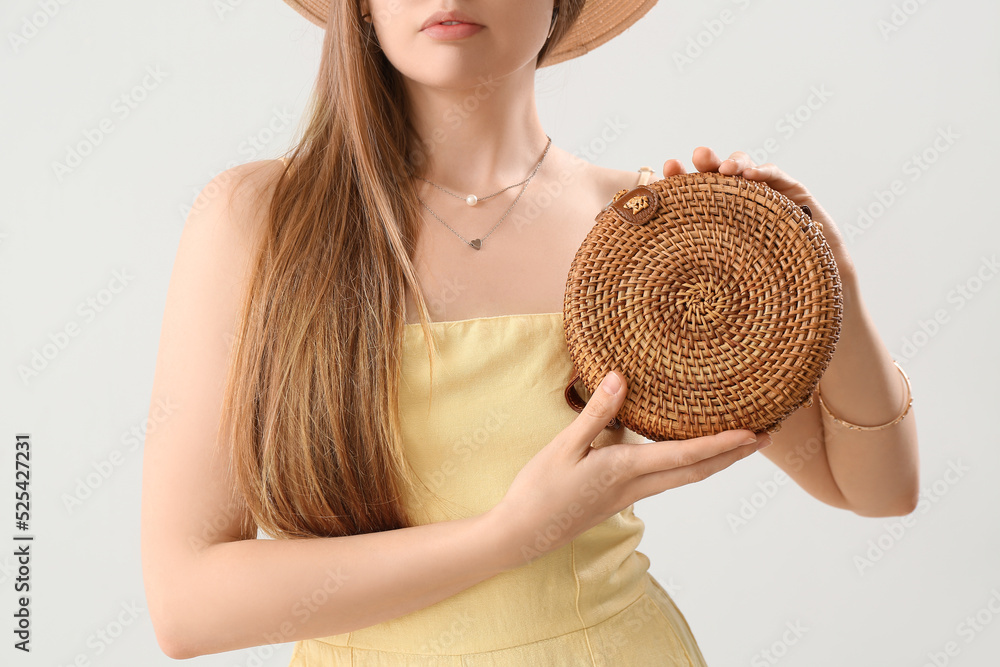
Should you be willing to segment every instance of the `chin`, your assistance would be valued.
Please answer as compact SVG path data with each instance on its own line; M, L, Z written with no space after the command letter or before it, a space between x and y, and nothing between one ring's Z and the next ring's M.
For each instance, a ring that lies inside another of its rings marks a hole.
M466 89L480 86L492 91L489 82L499 80L523 67L534 70L535 54L513 54L509 52L498 53L487 49L435 43L421 46L404 53L387 53L387 57L404 76L420 84L442 88Z

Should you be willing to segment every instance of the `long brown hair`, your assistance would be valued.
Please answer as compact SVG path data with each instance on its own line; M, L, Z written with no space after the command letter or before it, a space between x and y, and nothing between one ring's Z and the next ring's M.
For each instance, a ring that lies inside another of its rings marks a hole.
M257 527L273 537L339 536L401 528L415 524L399 499L404 486L413 491L416 479L403 454L398 399L406 288L414 295L429 356L434 357L427 308L412 261L420 217L416 188L411 177L424 157L410 121L400 76L382 52L356 1L332 1L320 66L303 135L287 156L289 165L275 183L263 235L233 339L219 433L230 449L235 498ZM539 63L578 17L585 0L561 0L554 32L539 53Z

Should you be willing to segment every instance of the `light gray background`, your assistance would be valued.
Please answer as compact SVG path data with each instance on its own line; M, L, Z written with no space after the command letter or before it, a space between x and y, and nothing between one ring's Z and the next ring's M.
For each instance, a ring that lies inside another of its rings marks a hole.
M589 55L538 73L536 92L544 126L556 144L609 168L632 169L677 157L689 167L693 148L706 144L722 155L778 143L766 157L808 186L849 237L865 300L887 345L912 378L920 437L924 499L909 520L864 518L823 505L792 484L774 484L775 465L757 455L702 482L640 501L635 510L648 526L640 549L687 617L710 665L921 666L953 640L959 652L936 663L969 667L995 664L1000 651L1000 535L996 422L1000 278L988 262L1000 247L993 176L998 157L998 4L984 0L807 3L784 0L685 2L662 0L641 23ZM184 0L167 2L5 0L0 25L0 150L0 275L4 361L0 421L4 441L0 515L13 517L13 437L22 431L32 434L33 652L29 658L12 649L9 630L0 654L3 664L69 665L81 655L96 665L164 665L146 612L139 557L140 469L153 372L166 289L187 207L212 176L235 164L274 156L290 145L318 64L321 32L278 0ZM286 665L291 643L197 658L198 665ZM13 546L0 548L0 607L8 629L15 599ZM23 380L18 371L72 322L80 327L34 377ZM71 173L58 177L53 166L102 125L112 128ZM115 100L141 85L149 69L161 73L126 117ZM898 179L897 196L866 227L858 210L873 208ZM603 147L596 140L611 122L626 128ZM699 41L702 52L681 67L674 58ZM734 530L729 520L749 505L757 514ZM65 501L87 483L91 494L74 507ZM801 627L794 643L783 644L787 623ZM911 159L925 153L932 164L914 173ZM111 292L116 271L130 276L123 290ZM975 291L970 300L955 299L958 284ZM100 303L94 317L79 307L90 298ZM761 657L770 647L782 655L777 664ZM862 572L855 561L882 555ZM101 630L116 635L109 645L98 639ZM802 121L788 133L788 114Z

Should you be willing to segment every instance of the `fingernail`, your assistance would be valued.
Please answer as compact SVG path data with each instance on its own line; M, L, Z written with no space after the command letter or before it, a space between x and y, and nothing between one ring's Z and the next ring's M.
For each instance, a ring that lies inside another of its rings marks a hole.
M741 447L743 445L747 445L753 443L757 441L757 437L755 433L740 443Z
M607 393L613 396L617 394L621 387L621 381L616 372L612 371L602 379L601 388Z

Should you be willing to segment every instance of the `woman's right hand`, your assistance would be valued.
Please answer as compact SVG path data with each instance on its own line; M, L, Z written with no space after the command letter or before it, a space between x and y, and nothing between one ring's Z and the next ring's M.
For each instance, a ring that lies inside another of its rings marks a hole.
M674 441L611 444L592 449L591 444L619 411L627 393L624 377L612 370L604 379L577 417L522 468L499 503L487 513L510 547L511 567L517 567L568 543L582 533L637 501L665 490L703 480L770 443L770 436L765 432L754 434L746 429L729 430L713 435ZM615 378L621 385L612 394L605 391ZM755 441L746 443L755 434Z

